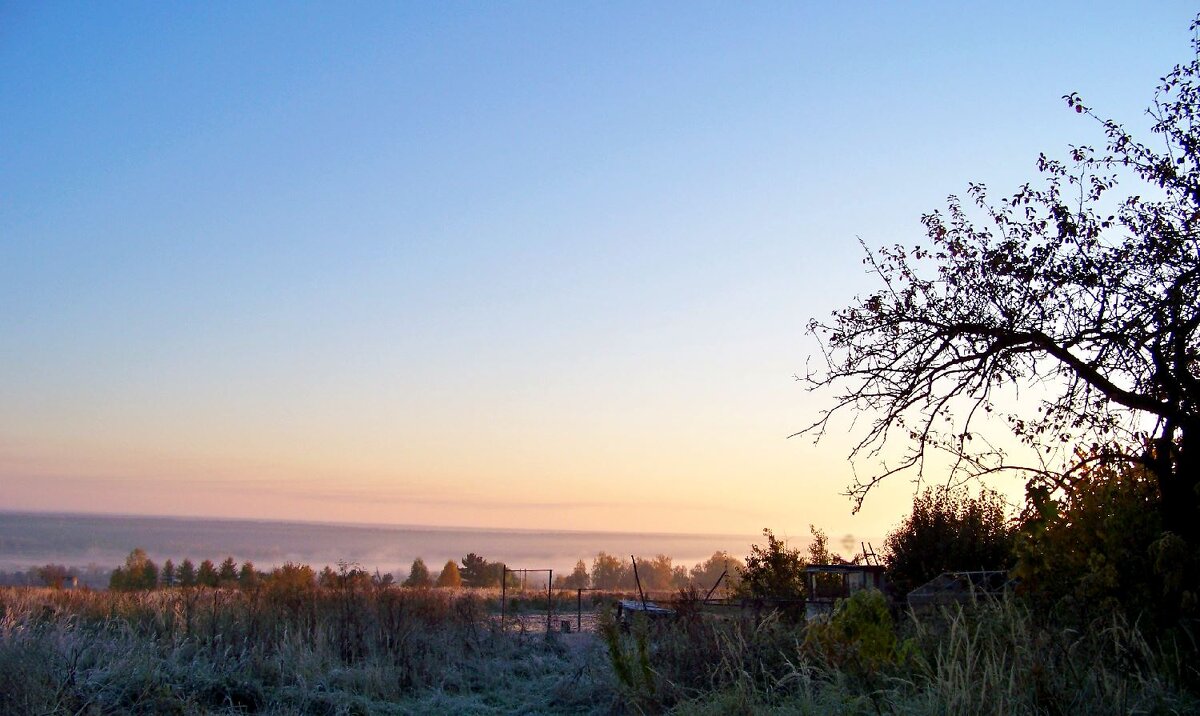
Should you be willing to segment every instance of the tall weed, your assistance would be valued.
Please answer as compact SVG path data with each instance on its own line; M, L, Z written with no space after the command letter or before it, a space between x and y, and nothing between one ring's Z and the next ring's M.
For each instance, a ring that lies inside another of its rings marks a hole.
M678 713L935 714L942 716L986 714L1057 714L1200 713L1200 698L1187 688L1191 665L1181 654L1150 645L1137 628L1114 617L1083 632L1039 624L1020 601L1010 598L980 601L925 615L907 614L897 627L863 597L864 604L844 603L828 622L795 626L769 621L756 625L740 619L709 619L704 629L678 624L654 636L649 645L650 665L661 685L655 701L649 703L644 695L633 705L640 710ZM682 669L675 655L688 650L712 656Z
M609 708L613 691L605 669L585 670L558 643L544 637L520 642L492 628L480 598L472 593L384 588L366 591L313 589L299 595L205 589L165 590L149 593L61 592L39 589L0 589L0 713L29 714L358 713L521 712L536 704L557 703L559 711L582 713Z

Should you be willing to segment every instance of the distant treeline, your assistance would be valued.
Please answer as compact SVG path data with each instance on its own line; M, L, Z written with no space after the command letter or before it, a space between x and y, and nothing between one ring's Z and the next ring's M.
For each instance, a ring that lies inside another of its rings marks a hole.
M675 565L671 556L660 554L650 558L636 558L636 571L632 560L608 554L602 551L593 560L590 567L580 559L570 573L553 575L553 587L560 589L589 589L613 590L636 589L639 580L643 589L654 591L674 590L693 586L709 588L717 585L719 579L725 588L736 587L744 567L742 560L723 551L716 551L710 558L689 568L684 565ZM403 586L480 587L500 587L504 567L471 553L461 559L461 565L449 560L435 579L421 557L414 560ZM521 586L526 583L529 573L509 570L506 575L510 586ZM544 585L548 574L537 572L532 574L535 582Z
M93 564L82 567L70 567L60 564L46 564L41 566L32 566L25 570L0 571L0 586L49 586L57 588L70 587L86 587L92 589L104 589L110 582L111 569Z
M276 579L294 583L307 582L323 587L339 587L351 582L358 586L427 588L495 588L506 578L508 587L545 586L549 573L505 570L505 565L470 552L457 562L450 560L435 574L419 556L402 579L391 573L369 572L350 562L316 569L306 564L289 563L266 571L257 569L250 560L239 564L231 555L218 563L211 559L154 562L141 547L130 552L123 565L110 570L91 565L84 569L48 564L23 571L0 572L0 586L31 586L107 588L120 591L136 591L175 587L254 588ZM599 552L589 564L580 559L570 573L553 574L554 589L634 590L639 580L644 591L675 590L692 586L706 590L718 585L724 590L737 587L745 566L741 559L723 551L715 551L711 557L688 568L664 554L636 559L636 571L632 559Z

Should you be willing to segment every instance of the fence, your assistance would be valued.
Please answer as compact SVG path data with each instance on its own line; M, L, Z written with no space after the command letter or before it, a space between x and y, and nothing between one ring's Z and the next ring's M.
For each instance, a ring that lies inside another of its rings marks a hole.
M647 595L642 586L636 559L631 556L637 591L637 600L632 593L596 588L554 588L554 570L549 568L510 568L506 565L502 566L500 605L500 623L503 630L515 625L520 631L531 631L535 621L540 622L544 619L545 632L552 632L557 619L559 631L570 632L573 617L575 632L582 632L586 622L589 631L594 631L598 611L610 604L616 608L618 613L640 612L659 615L674 613L674 608L661 608L651 600L660 595L658 601L673 603L681 597L679 593L670 591ZM762 604L731 603L726 600L712 600L711 597L728 574L727 569L707 591L702 600L692 599L707 608L720 609L733 607L745 611L748 605L757 612L761 610ZM529 590L529 574L546 575L545 592L539 587ZM521 608L527 603L534 604L534 611L522 613ZM590 597L586 610L584 600L585 593ZM546 603L540 608L536 606L543 597ZM598 603L597 595L603 595Z

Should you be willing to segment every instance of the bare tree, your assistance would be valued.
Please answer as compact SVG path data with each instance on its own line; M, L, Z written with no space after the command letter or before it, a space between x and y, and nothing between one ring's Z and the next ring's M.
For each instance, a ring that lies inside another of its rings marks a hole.
M951 479L1010 469L1025 470L1042 489L1068 489L1076 472L1089 462L1130 461L1145 465L1157 480L1165 529L1200 545L1200 341L1200 78L1200 41L1193 40L1193 58L1163 77L1149 111L1156 146L1141 143L1115 121L1098 118L1075 93L1064 97L1069 108L1098 122L1105 138L1103 149L1073 145L1065 162L1039 157L1040 182L1024 184L1011 195L993 200L982 184L971 184L966 203L951 195L946 209L923 216L927 242L867 251L865 262L883 287L808 327L821 343L825 366L800 378L812 389L830 389L836 394L831 407L803 432L821 437L833 416L845 412L864 422L851 455L857 460L876 458L869 474L857 477L848 490L858 508L872 487L890 476L906 472L920 482L933 452L947 452ZM998 418L1038 459L1013 461L1013 452L983 438L982 424ZM902 454L883 453L883 446L903 444Z

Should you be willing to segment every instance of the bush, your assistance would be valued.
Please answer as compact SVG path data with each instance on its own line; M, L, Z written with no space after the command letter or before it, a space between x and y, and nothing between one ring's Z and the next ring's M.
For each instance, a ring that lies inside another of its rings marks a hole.
M752 545L751 554L746 558L740 585L742 593L757 597L792 599L803 598L805 588L805 561L798 549L789 549L783 541L778 539L770 529L764 529L763 534L767 541L766 546Z
M998 493L984 489L974 498L964 489L943 488L936 490L927 489L915 498L911 514L886 538L884 556L888 580L899 595L904 595L946 571L1006 570L1014 566L1014 531L1006 517L1006 504Z
M1185 588L1186 582L1180 575L1197 568L1197 557L1172 533L1164 532L1159 510L1160 496L1156 482L1142 469L1134 466L1104 465L1082 473L1064 494L1054 497L1046 487L1029 486L1029 505L1018 536L1016 573L1022 580L1022 590L1044 610L1055 609L1059 617L1074 623L1082 623L1100 615L1118 612L1131 621L1141 620L1146 627L1164 628L1174 626L1180 616L1196 610L1196 596Z
M858 591L846 599L838 600L829 620L809 625L806 643L833 667L856 676L872 676L882 669L904 663L915 647L911 641L899 641L886 597L878 590L871 589Z
M1048 626L1033 618L1023 602L1015 598L987 599L902 623L895 631L881 594L863 591L842 602L839 612L826 624L810 624L807 631L769 619L756 626L741 620L708 620L704 628L692 631L677 625L664 634L649 633L648 660L658 681L654 692L632 692L636 711L682 714L861 714L964 715L1055 714L1200 713L1200 699L1183 686L1198 673L1194 662L1148 643L1137 629L1118 616L1093 623L1085 630ZM685 652L702 655L689 672L677 667L671 658Z

